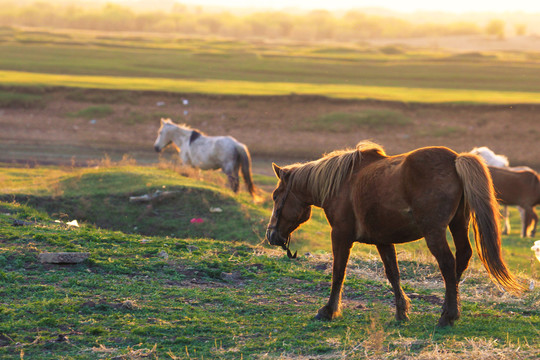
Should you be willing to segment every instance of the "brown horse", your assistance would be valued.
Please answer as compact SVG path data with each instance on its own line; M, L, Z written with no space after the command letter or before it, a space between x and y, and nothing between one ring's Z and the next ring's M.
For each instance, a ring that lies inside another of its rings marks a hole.
M529 168L502 168L489 166L489 167L497 197L500 203L504 205L514 205L519 206L522 219L522 225L521 236L525 237L529 236L534 237L535 235L538 218L534 210L535 206L540 204L540 176L536 172Z
M502 259L497 204L488 170L476 155L456 153L444 147L427 147L396 156L387 156L381 147L372 143L359 143L356 149L333 152L316 161L291 165L281 168L274 164L274 170L279 181L273 193L274 207L266 234L269 243L289 249L290 235L298 226L309 219L312 205L322 207L332 228L333 270L331 292L328 303L319 310L316 318L330 320L340 315L342 286L351 249L354 242L358 242L376 245L395 295L397 320L407 320L410 301L401 288L399 271L394 244L413 241L424 237L429 249L438 262L445 284L446 290L440 326L450 325L460 317L458 286L462 274L468 266L472 251L468 236L469 223L472 215L478 255L491 277L504 288L513 293L520 293L523 289L510 272ZM456 248L456 257L452 254L446 239L446 229L449 225Z

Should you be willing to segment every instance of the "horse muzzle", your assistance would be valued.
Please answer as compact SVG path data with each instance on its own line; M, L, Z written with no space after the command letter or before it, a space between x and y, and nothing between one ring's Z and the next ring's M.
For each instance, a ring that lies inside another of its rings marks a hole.
M155 145L154 148L156 152L161 152L162 149L157 145Z
M266 232L266 238L271 245L278 246L285 248L285 247L287 243L287 239L284 238L280 235L279 234L275 228L268 228Z
M297 250L293 255L292 253L289 246L290 242L290 236L286 239L279 234L275 228L268 228L266 232L266 237L268 241L271 245L280 246L285 250L287 251L287 255L289 259L296 259L297 257Z

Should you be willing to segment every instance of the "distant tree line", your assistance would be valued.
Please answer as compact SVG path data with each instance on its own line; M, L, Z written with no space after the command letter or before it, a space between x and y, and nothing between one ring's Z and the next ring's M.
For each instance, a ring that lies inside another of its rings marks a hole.
M501 37L500 32L493 24L491 28L485 29L472 22L434 23L414 23L394 17L368 15L358 11L351 11L339 16L329 11L317 10L301 14L291 14L284 12L258 12L241 15L223 11L218 13L203 11L203 7L190 7L177 3L168 11L135 11L127 7L112 3L106 4L100 7L88 7L71 4L56 5L45 2L39 2L23 4L0 0L0 26L50 27L110 31L162 32L192 35L211 35L241 38L252 38L330 41L355 41L372 38L392 38L492 34L498 31L497 36Z

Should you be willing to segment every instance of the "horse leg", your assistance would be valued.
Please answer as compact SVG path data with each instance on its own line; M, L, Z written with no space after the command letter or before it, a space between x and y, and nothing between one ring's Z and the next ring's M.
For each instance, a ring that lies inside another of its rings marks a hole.
M472 256L472 250L469 238L469 226L470 218L468 214L465 214L461 206L458 211L450 223L449 226L454 242L456 249L456 253L455 257L456 261L456 280L458 284L464 271L468 268L469 262Z
M239 191L239 179L237 176L231 175L227 175L230 188L236 193Z
M458 286L456 270L456 262L446 240L445 228L429 232L424 236L429 249L436 259L437 261L445 283L445 298L443 306L443 311L438 323L441 327L449 325L453 325L454 321L458 319L460 315L459 308L459 301Z
M333 269L332 278L331 293L327 304L321 308L319 310L315 318L319 320L331 320L341 315L341 306L342 286L345 278L346 268L352 246L352 242L350 241L350 237L339 236L336 231L332 230Z
M530 236L533 237L535 237L536 229L538 221L538 217L533 208L531 208L531 212L532 218L530 229L531 228Z
M517 208L519 212L522 226L521 229L521 237L526 237L527 235L527 228L528 222L525 208L518 206Z
M224 165L222 169L225 174L227 175L229 186L233 191L233 192L237 193L239 189L239 173L238 175L239 167L232 163L227 163L229 164Z
M504 205L503 207L503 211L504 225L502 230L502 234L505 235L511 234L510 233L511 229L509 217L509 210L507 205Z
M538 219L538 218L532 207L530 208L524 208L523 210L522 221L522 237L526 237L530 235L532 237L536 236L535 235L536 227Z
M239 162L236 160L233 165L233 174L234 180L233 178L234 184L234 188L233 190L235 193L239 191L239 185L240 181L239 172L240 165L239 167Z
M400 274L397 262L395 249L394 245L377 245L380 256L384 264L386 275L392 286L395 295L396 315L396 320L401 321L405 321L409 320L407 313L410 307L410 300L403 291L400 285Z

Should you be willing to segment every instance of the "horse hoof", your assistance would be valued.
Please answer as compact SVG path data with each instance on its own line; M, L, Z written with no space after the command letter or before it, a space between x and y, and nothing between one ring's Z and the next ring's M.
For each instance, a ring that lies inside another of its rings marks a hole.
M333 312L329 311L326 307L322 307L318 312L316 316L315 317L316 320L325 321L330 321L340 316L340 312Z
M454 324L454 320L450 320L446 318L441 317L438 322L438 323L437 327L442 328L448 327L449 326L453 326Z
M399 315L396 314L396 321L401 322L408 322L410 320L407 314Z
M323 316L319 314L318 314L316 315L315 315L314 319L318 321L328 322L333 320L334 319L326 316Z
M330 321L332 318L327 314L320 311L315 315L314 319L320 321Z

